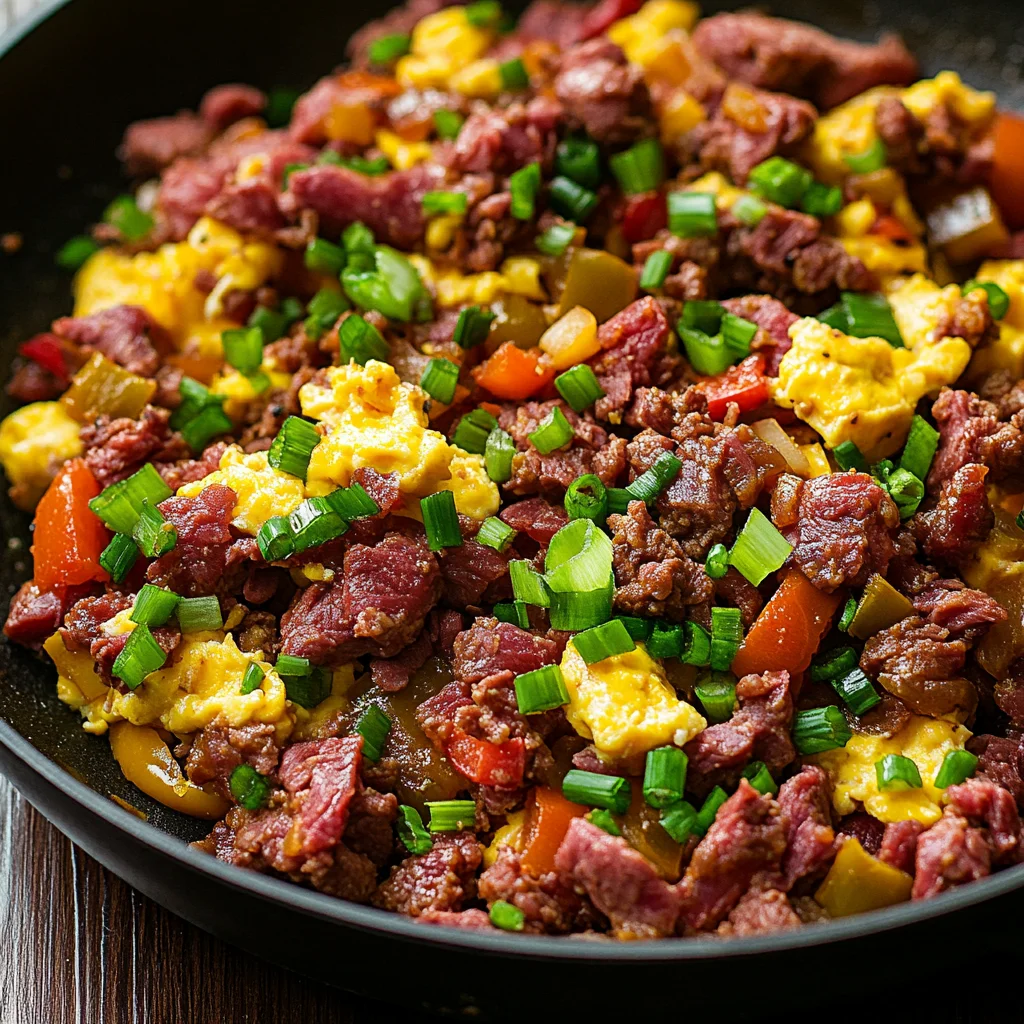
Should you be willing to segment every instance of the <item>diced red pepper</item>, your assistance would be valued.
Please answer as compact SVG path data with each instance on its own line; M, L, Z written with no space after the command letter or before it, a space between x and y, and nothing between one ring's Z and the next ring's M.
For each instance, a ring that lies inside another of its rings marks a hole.
M667 205L665 197L661 192L648 192L629 196L626 200L621 224L623 236L630 244L653 238L659 231L667 226Z
M53 334L45 333L36 336L20 345L19 350L21 355L35 362L63 382L68 381L68 371L60 338Z
M32 552L34 557L34 577L40 588L46 590L61 589L94 581L101 582L109 579L108 574L99 566L99 558L111 536L100 520L88 507L88 502L99 494L101 489L91 471L82 459L74 459L65 464L43 496L36 509Z
M615 21L633 14L639 10L642 4L642 0L601 0L587 15L582 23L579 37L581 41L603 34Z
M477 784L489 786L514 787L522 783L525 767L525 745L522 738L517 737L498 745L472 736L457 729L447 745L446 753L453 766L462 774Z
M880 236L892 242L904 244L911 244L915 241L914 237L902 222L896 217L890 214L883 214L878 216L869 233L870 234Z
M727 413L729 404L734 402L742 413L753 411L767 402L770 396L766 378L764 356L755 353L718 376L704 379L696 386L707 396L708 414L713 420L722 421Z

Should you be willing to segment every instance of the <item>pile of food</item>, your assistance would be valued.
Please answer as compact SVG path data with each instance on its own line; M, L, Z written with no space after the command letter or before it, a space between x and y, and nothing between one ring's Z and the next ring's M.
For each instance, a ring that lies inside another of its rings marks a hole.
M34 575L13 599L4 632L53 660L61 698L109 742L126 778L167 807L216 822L202 847L222 860L442 926L630 938L771 932L935 895L1021 860L1019 803L1024 800L1024 232L1024 123L948 71L926 81L898 38L863 45L754 13L701 19L687 0L602 0L596 7L537 0L516 23L492 0L461 6L412 0L351 39L347 64L302 94L222 85L191 112L130 125L120 154L137 187L57 255L74 276L74 313L25 343L8 392L23 404L0 424L0 455L16 505L34 511Z

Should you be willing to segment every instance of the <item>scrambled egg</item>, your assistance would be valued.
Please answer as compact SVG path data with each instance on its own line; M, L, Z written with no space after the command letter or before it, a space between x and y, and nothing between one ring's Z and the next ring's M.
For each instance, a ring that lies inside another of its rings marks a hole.
M919 349L937 338L939 326L953 316L957 305L961 298L961 291L958 285L952 284L943 288L922 274L916 274L911 277L892 281L887 288L887 296L895 319L907 348Z
M411 253L408 258L419 274L424 283L435 295L439 306L448 307L470 304L490 304L505 294L515 294L540 302L547 302L547 296L540 280L540 262L527 257L509 257L501 266L500 270L464 275L454 270L438 270L428 258ZM433 248L443 248L439 244Z
M837 236L849 254L861 260L868 269L883 279L902 273L924 272L927 268L927 253L923 244L900 245L878 234L871 233L877 219L877 211L871 199L863 198L846 205L835 218ZM905 209L910 210L909 203L904 195Z
M356 468L372 468L382 473L398 473L401 494L416 499L444 489L453 491L458 511L479 521L498 512L500 501L497 486L488 478L482 456L467 454L449 444L442 433L429 429L425 408L426 396L420 387L401 382L392 366L371 359L364 367L352 364L327 369L328 385L311 382L303 386L299 395L303 413L321 422L327 434L314 450L306 479L309 494L325 494L336 486L347 486ZM409 511L419 507L414 502Z
M248 403L255 399L259 394L245 375L226 364L221 371L215 375L209 386L210 393L225 396L224 411L231 419L237 422L244 416ZM268 376L270 382L269 387L275 389L286 389L291 381L291 375L274 369L265 362L259 369Z
M218 469L201 480L183 485L177 492L179 496L194 497L207 487L216 484L226 485L236 493L237 502L233 512L233 525L242 532L255 536L266 521L274 516L289 516L306 497L305 488L301 479L271 467L265 451L246 454L237 446L233 445L226 449L221 458Z
M50 657L58 671L57 692L59 699L80 712L84 720L82 728L91 733L101 734L107 731L109 725L120 718L106 709L106 700L109 689L97 673L95 661L87 651L71 652L65 648L60 632L56 632L43 644L43 648Z
M976 280L994 282L1004 289L1011 301L1007 314L999 324L999 338L977 349L968 368L968 377L971 381L979 380L996 370L1006 369L1014 382L1024 375L1024 260L990 260L983 263L975 275Z
M588 666L570 642L566 647L561 663L561 669L570 699L566 712L568 720L578 734L593 741L599 753L610 759L628 758L667 744L682 746L706 727L706 721L694 708L679 699L669 683L661 665L649 656L643 646L638 644L634 650Z
M972 734L964 727L947 721L914 715L908 724L891 738L854 734L845 747L819 754L809 758L826 770L834 787L833 804L838 815L847 815L857 810L859 802L869 814L886 823L912 819L929 826L941 817L942 790L935 787L934 780L947 753L962 748ZM888 754L902 754L916 763L924 786L914 789L878 791L875 763Z
M446 88L451 77L458 71L482 57L493 41L493 33L488 29L471 25L463 6L445 8L421 19L413 28L409 54L399 59L395 67L395 79L405 88L415 89Z
M943 384L951 384L963 373L972 352L964 340L952 337L910 348L895 349L882 339L851 337L812 318L803 318L791 326L789 332L794 344L782 359L778 377L773 387L775 400L784 407L793 408L797 416L815 428L832 450L843 441L853 441L871 462L888 455L902 446L918 401L926 394L934 394Z
M221 352L220 333L238 325L219 315L224 294L233 289L256 289L280 271L285 256L273 245L247 241L238 232L205 216L194 225L185 242L165 244L154 252L142 252L132 255L113 247L103 248L87 261L76 277L74 316L84 316L121 304L140 305L169 332L180 349L191 342L201 355L218 356ZM213 272L218 282L208 296L194 286L198 271Z
M898 96L914 116L923 119L941 105L948 105L956 117L968 127L981 133L995 114L995 95L990 92L980 92L965 85L954 71L942 71L933 79L922 80L903 90L882 86L864 92L819 118L804 155L805 159L818 178L830 184L838 184L851 173L845 157L864 153L876 141L875 113L881 100L888 96Z
M0 424L0 460L11 486L11 497L19 507L27 511L33 508L47 488L60 466L67 460L82 455L83 447L79 437L80 424L69 416L61 402L47 401L28 404L9 414Z

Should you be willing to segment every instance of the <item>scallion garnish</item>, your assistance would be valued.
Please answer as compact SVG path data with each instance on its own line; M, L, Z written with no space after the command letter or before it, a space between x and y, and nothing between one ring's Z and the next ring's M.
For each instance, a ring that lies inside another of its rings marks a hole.
M698 812L689 802L681 800L671 806L664 809L660 816L660 825L675 843L683 844L689 839L691 835L696 834Z
M166 623L174 612L179 602L179 596L172 592L146 582L136 596L132 610L129 616L130 621L152 627L161 626Z
M133 539L145 556L151 558L159 558L173 549L177 541L177 531L174 525L167 522L159 510L149 503L148 499L143 499L138 518L132 532Z
M451 442L471 454L485 454L487 442L490 435L497 427L497 421L494 416L482 408L477 408L463 416L452 435Z
M722 315L721 326L721 332L723 343L732 356L734 360L742 359L749 355L751 350L751 344L757 333L758 327L755 323L727 312Z
M602 808L596 808L584 815L587 821L611 835L616 836L621 836L621 831L614 819L610 811Z
M587 138L569 137L559 143L556 150L555 169L557 174L565 176L589 189L596 189L601 181L600 151L596 143Z
M513 457L516 452L516 447L510 435L496 426L488 435L484 453L486 470L489 478L496 483L505 483L511 478Z
M540 453L546 455L569 444L574 436L573 428L566 418L560 407L554 406L548 414L528 436L529 440Z
M728 800L728 795L722 787L716 785L708 795L698 812L694 830L695 834L704 835L715 821L719 809Z
M801 207L804 212L820 219L833 216L839 213L843 205L843 197L842 190L837 186L829 186L819 181L812 181L809 185L801 200Z
M724 544L718 543L711 547L705 560L705 571L710 578L719 579L725 576L728 570L728 550Z
M502 930L516 932L523 931L525 923L525 914L523 910L504 900L497 900L490 906L489 915L491 923L496 927Z
M535 211L536 197L541 185L541 169L539 163L534 162L514 172L509 179L509 188L511 195L511 202L510 211L513 218L520 220L530 220L534 217Z
M725 672L712 672L699 678L693 691L704 709L707 719L713 723L721 723L732 717L736 707L736 689L734 677Z
M684 634L682 625L656 622L653 627L647 641L647 649L652 658L665 659L673 657L679 657L683 650Z
M398 805L397 835L399 839L411 854L422 855L432 850L432 838L424 826L419 811L408 805Z
M182 633L219 630L223 627L223 619L219 599L215 596L200 596L191 598L181 597L176 608L178 623Z
M453 336L455 343L464 349L469 349L487 340L491 325L495 318L495 314L490 311L486 311L475 305L467 307L460 312Z
M856 614L858 602L855 597L848 598L843 611L837 624L837 628L843 632L847 632Z
M131 690L136 689L148 675L160 669L165 663L167 655L153 635L148 626L139 623L129 635L124 647L115 660L111 670L113 675L121 680Z
M684 346L687 359L697 373L708 376L715 376L725 371L734 362L734 355L725 345L721 335L710 335L700 330L680 326L678 332Z
M77 236L69 239L58 251L55 257L55 261L63 270L76 271L93 255L101 248L93 239L87 236Z
M229 778L229 789L236 802L245 809L255 811L262 807L268 800L271 788L269 780L248 764L243 763L236 766L232 771Z
M753 761L742 771L742 777L746 779L755 790L763 795L774 795L778 794L778 788L767 767L763 761Z
M429 829L430 833L459 831L473 826L475 822L476 806L474 800L447 800L445 801L427 801L426 805L429 811Z
M421 199L423 212L429 216L453 214L464 214L468 208L468 197L466 193L451 191L436 190L425 192Z
M636 500L630 492L625 488L606 488L608 514L627 514L630 501Z
M628 810L631 799L631 789L629 781L623 777L600 774L572 768L563 779L562 794L570 801L590 806L601 807L619 814L624 814Z
M518 533L497 517L488 517L482 523L475 539L481 544L501 553L506 551Z
M988 298L989 311L994 321L1004 318L1010 307L1010 298L1007 292L995 282L972 279L961 286L961 292L965 296L974 290L979 289L984 290Z
M510 577L514 596L516 600L525 604L541 607L550 607L550 597L542 577L533 568L530 562L524 559L511 561L509 565Z
M232 422L219 404L211 404L202 409L196 416L182 427L180 432L183 438L193 452L201 452L214 438L231 432L233 428Z
M288 520L289 528L292 536L293 550L297 553L319 546L344 534L349 529L349 524L336 510L329 497L316 496L304 500L291 514Z
M635 641L647 641L652 633L654 623L650 620L634 616L617 616L617 621L621 622L631 638Z
M558 257L562 255L575 238L577 229L575 223L552 224L540 235L535 238L535 245L538 250L546 255L553 257Z
M369 360L387 361L390 354L390 348L378 330L361 316L353 313L342 322L339 332L340 352L344 362L351 360L360 365L365 365Z
M668 225L672 233L682 238L713 237L718 233L716 198L713 193L691 192L677 192L669 192L667 197Z
M845 333L859 338L878 337L888 341L893 347L902 348L904 344L901 333L893 315L891 307L884 295L871 293L842 292L841 301L846 311L848 327Z
M842 442L833 449L833 455L838 465L845 470L852 470L863 473L869 473L867 461L855 442L848 440Z
M879 791L898 791L922 787L922 781L918 767L913 760L905 756L897 754L887 754L875 763L876 780Z
M420 500L420 508L430 550L436 552L445 548L461 546L462 541L454 495L452 491L440 491Z
M572 639L572 644L586 664L590 665L635 650L635 644L622 622L617 619L613 619L607 622L578 633Z
M347 487L338 488L327 495L328 502L341 518L348 522L361 518L378 515L382 509L359 482L354 482Z
M514 684L518 707L521 714L530 715L563 706L569 702L569 697L560 668L556 665L547 665L535 670L523 673L515 677Z
M921 482L927 479L940 439L939 432L919 415L915 414L912 420L903 452L900 461L900 467L912 474Z
M307 307L307 333L309 333L308 325L311 321L315 322L320 329L327 330L333 327L343 313L351 309L350 304L342 292L337 290L325 288L318 291L310 301Z
M370 62L377 65L388 65L409 52L411 44L411 36L403 33L393 33L377 37L370 43L367 52Z
M139 554L139 550L132 536L121 533L116 533L98 558L99 564L110 576L113 582L118 583L122 582L131 570Z
M734 202L730 210L734 217L747 227L756 227L768 212L768 208L762 200L751 194L744 194Z
M305 266L312 271L337 277L346 266L347 258L344 248L321 238L313 238L307 244L304 256Z
M703 627L691 621L683 623L683 646L678 658L685 663L701 667L709 665L711 653L711 637Z
M678 475L682 467L682 462L674 453L666 451L659 456L653 465L628 485L626 489L635 500L639 500L649 503L653 502L661 493Z
M294 655L280 654L275 664L275 669L280 677L298 677L310 675L312 669L311 664L307 658Z
M491 28L499 22L502 16L502 9L498 0L475 0L475 2L466 5L464 9L466 20L473 26L483 28Z
M152 216L140 209L134 197L126 194L118 197L111 202L105 210L102 218L104 222L116 228L124 239L131 242L138 241L147 236L153 228L155 223Z
M857 667L858 657L856 650L849 646L843 646L832 650L814 660L810 668L810 678L816 682L828 682L845 674Z
M876 136L867 149L857 154L849 154L844 157L846 164L855 174L867 174L881 169L886 165L888 157L886 146L880 137Z
M314 424L298 416L291 415L286 418L272 443L268 453L268 463L274 468L305 481L311 456L322 438Z
M560 175L551 180L549 191L549 200L553 209L562 216L577 223L585 223L597 207L598 197L596 193L565 176Z
M729 554L729 561L753 586L759 586L769 574L780 569L792 551L792 546L764 514L756 507L751 510L743 527L737 537Z
M962 783L974 773L978 764L978 757L966 750L950 750L946 754L934 781L936 787L942 789Z
M831 705L803 711L797 711L794 717L792 739L799 753L804 754L820 753L845 746L852 735L842 712L838 707Z
M243 676L239 691L243 695L248 695L261 687L265 677L265 671L257 662L250 662Z
M713 670L720 671L728 670L743 639L743 634L740 609L736 608L714 607L711 609L712 625L710 652L710 665Z
M515 625L523 629L528 629L530 625L528 611L525 602L517 600L496 603L493 607L493 612L496 619Z
M604 522L607 510L607 490L601 480L594 474L585 474L572 482L566 492L564 505L570 520L585 518L590 519L600 524Z
M378 762L382 753L384 744L390 732L392 721L377 704L370 704L363 712L355 727L355 732L363 737L363 756L372 762Z
M258 370L263 360L264 339L262 329L257 326L224 330L221 335L225 361L244 374L250 374Z
M682 320L683 326L703 332L709 335L717 334L721 326L721 321L726 311L724 307L718 302L713 300L690 300L684 304L682 312Z
M649 138L637 143L628 149L609 157L609 165L625 195L631 195L654 191L665 181L665 162L662 144L656 138Z
M655 808L664 809L681 800L685 789L688 759L684 751L677 747L665 746L651 750L647 753L643 786L643 796L649 805Z
M118 533L131 534L138 519L143 503L147 501L154 507L173 494L152 464L147 464L124 480L109 486L89 502L89 508L112 530Z
M651 253L646 260L639 279L639 287L650 292L659 289L663 285L671 267L673 260L672 254L666 250L660 249Z
M592 368L583 363L567 370L555 378L555 387L566 402L575 412L581 413L605 394Z
M458 365L445 358L431 358L421 378L420 385L430 397L446 405L451 404L454 398L460 371Z
M274 516L267 520L260 528L257 534L257 543L262 556L268 563L287 559L294 551L294 540L288 518L280 516Z
M440 138L449 141L457 138L465 119L462 115L455 111L443 109L434 111L433 118L435 129Z
M315 707L324 701L331 693L333 681L331 672L319 667L313 667L306 658L282 654L278 656L274 667L285 684L286 696L289 701L307 709Z
M530 84L529 74L521 57L512 59L499 63L499 72L502 89L506 91L521 91L529 88Z
M748 187L767 200L787 208L797 208L814 179L810 172L796 164L780 156L773 156L754 167L750 172L748 178Z

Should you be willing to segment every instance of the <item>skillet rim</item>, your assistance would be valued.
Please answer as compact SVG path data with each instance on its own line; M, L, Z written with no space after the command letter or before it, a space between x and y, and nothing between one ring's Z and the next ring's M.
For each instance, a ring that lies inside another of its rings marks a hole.
M81 781L44 754L6 720L0 716L0 744L29 769L116 831L125 833L143 846L225 886L281 907L345 926L419 944L448 947L491 956L515 956L544 960L626 964L733 959L840 943L919 923L996 899L1024 886L1024 863L927 900L906 903L829 922L826 927L809 927L771 934L722 940L711 935L699 938L666 938L628 942L594 942L576 937L536 936L425 926L403 915L339 899L292 883L224 863L137 817ZM31 14L19 20L0 36L0 60L58 11L73 0L46 0Z

